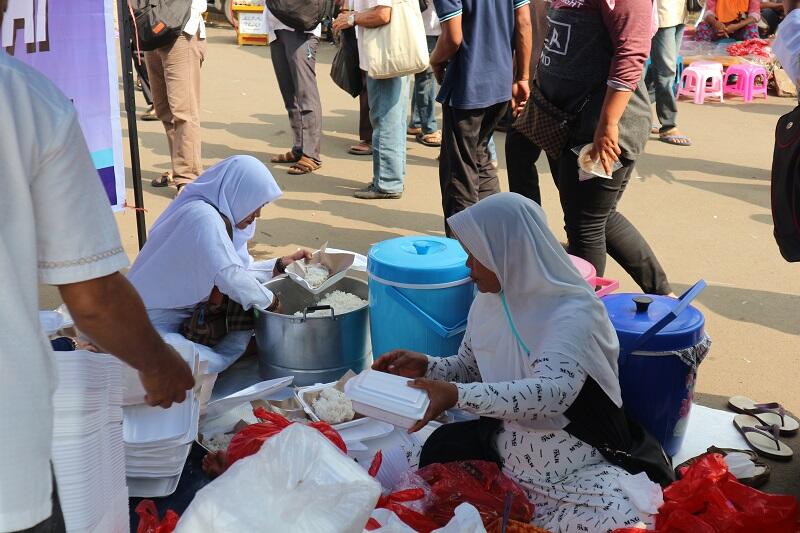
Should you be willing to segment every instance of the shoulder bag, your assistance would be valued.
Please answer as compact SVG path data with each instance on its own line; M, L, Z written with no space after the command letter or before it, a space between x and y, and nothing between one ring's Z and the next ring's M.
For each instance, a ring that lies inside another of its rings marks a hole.
M392 5L391 21L386 25L376 28L365 28L363 36L365 52L367 56L368 74L372 79L387 79L416 74L428 68L429 62L426 34L418 0L393 0Z
M191 15L191 0L130 0L129 6L131 10L136 34L137 48L144 51L151 51L173 44L181 34Z

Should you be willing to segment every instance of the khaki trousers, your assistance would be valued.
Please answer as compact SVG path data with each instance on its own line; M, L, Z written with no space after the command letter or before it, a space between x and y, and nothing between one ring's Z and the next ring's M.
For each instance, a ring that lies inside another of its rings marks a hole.
M173 44L145 53L145 60L150 81L153 103L156 114L163 124L166 132L171 158L173 178L176 184L185 184L195 180L202 171L200 112L200 69L205 57L206 41L198 37L182 34Z

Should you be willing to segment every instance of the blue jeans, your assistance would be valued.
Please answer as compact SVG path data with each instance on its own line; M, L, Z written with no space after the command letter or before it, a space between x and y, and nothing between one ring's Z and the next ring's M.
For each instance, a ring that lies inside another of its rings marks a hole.
M436 106L437 84L431 68L429 66L424 72L415 75L414 86L411 98L412 117L411 118L410 127L414 128L418 127L422 128L423 134L430 134L438 131L438 125L436 117ZM438 37L434 36L427 36L428 52L432 53L437 43Z
M676 127L677 117L677 100L673 90L676 73L676 64L684 29L684 24L666 28L660 28L652 39L651 56L651 63L646 74L646 82L650 95L651 101L655 102L657 118L661 126L660 133L668 132Z
M382 192L394 193L403 192L406 160L406 119L408 99L408 77L402 77L378 80L367 76L367 82L370 110L370 118L373 128L373 186Z

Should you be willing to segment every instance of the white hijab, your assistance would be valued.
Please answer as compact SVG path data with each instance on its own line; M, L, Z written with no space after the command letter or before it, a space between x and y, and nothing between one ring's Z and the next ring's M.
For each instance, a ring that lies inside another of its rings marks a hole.
M479 294L471 308L467 332L484 382L507 381L532 377L533 370L529 361L543 358L549 353L557 353L573 359L596 381L617 406L622 405L618 374L618 340L604 306L575 268L560 243L548 229L544 213L538 205L522 196L514 193L500 193L490 197L449 218L447 223L468 251L482 264L494 272L499 279L513 323L530 352L526 352L516 337L508 320L499 294ZM557 419L528 425L535 427L561 429L568 423L564 416Z
M192 306L207 298L213 288L215 278L220 271L232 265L248 268L252 262L246 245L255 233L255 222L242 231L234 226L264 205L275 201L282 193L269 170L258 160L249 156L234 156L224 160L208 169L194 182L186 186L180 196L168 207L151 228L149 237L130 270L128 278L138 291L148 309L172 309ZM229 237L220 213L230 221L233 227L233 240Z

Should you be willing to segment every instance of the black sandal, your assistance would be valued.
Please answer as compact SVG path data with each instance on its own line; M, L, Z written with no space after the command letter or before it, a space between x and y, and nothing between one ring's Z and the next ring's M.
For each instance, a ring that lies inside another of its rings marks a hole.
M160 188L169 186L172 181L172 171L168 171L163 173L158 177L154 178L151 182L151 186Z

